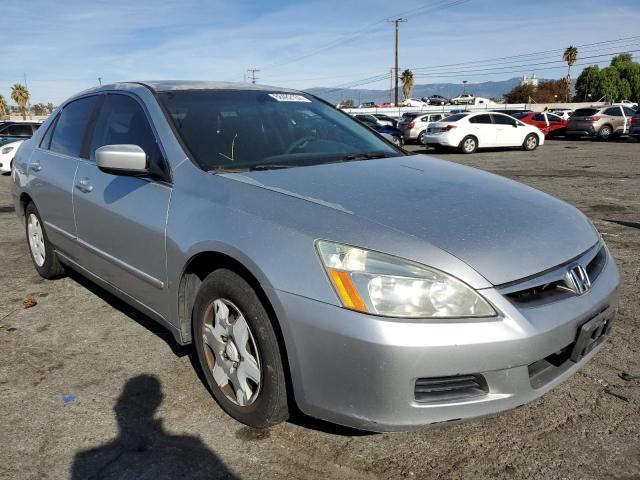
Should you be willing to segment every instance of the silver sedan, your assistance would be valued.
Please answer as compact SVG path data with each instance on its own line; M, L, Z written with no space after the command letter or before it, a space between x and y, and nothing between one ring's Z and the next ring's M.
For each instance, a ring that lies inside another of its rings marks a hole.
M216 400L234 419L259 428L286 420L294 404L309 415L350 426L377 431L403 430L495 413L527 403L567 379L597 353L611 328L617 303L618 272L607 247L589 220L573 207L539 191L495 175L422 155L408 154L347 115L311 95L292 90L256 85L198 82L132 82L105 86L84 92L63 103L16 155L12 172L15 209L23 219L33 264L41 276L52 280L69 268L77 270L165 326L180 345L194 344L203 371Z

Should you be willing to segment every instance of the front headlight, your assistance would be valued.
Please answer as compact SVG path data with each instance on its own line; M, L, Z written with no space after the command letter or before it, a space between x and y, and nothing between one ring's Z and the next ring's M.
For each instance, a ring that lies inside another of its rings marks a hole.
M392 317L415 318L444 318L489 317L497 315L495 310L474 290L462 282L440 271L389 255L340 244L319 240L316 244L319 255L334 288L345 307L354 310Z

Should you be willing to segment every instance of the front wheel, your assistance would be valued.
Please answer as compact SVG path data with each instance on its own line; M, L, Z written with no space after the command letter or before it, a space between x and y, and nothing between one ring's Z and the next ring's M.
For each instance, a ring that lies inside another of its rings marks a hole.
M528 134L523 143L523 149L526 151L532 151L536 149L538 145L539 141L537 135L533 134Z
M45 231L38 211L32 202L27 205L25 212L25 229L31 258L38 273L42 277L46 279L51 279L56 278L64 274L64 269L60 263L50 242L49 241Z
M459 147L462 153L467 154L471 154L475 152L477 148L477 140L472 136L466 136L461 142Z
M255 291L241 276L230 270L220 269L208 275L200 286L193 310L193 331L195 345L200 364L209 387L218 403L230 416L243 423L256 428L265 428L286 420L289 415L285 374L277 338L267 312Z

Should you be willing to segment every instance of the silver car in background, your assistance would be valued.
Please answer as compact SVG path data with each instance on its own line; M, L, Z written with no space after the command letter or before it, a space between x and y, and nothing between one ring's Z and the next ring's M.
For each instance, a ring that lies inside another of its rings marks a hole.
M104 86L84 92L63 103L15 156L12 189L17 213L23 218L33 264L43 278L62 276L65 267L73 268L164 325L181 345L194 343L202 370L217 402L235 419L257 428L285 421L295 403L306 414L353 427L377 431L402 430L496 413L529 402L570 377L600 349L611 327L617 302L618 272L609 251L590 221L574 207L522 184L475 169L421 155L407 154L352 118L311 95L292 90L256 85L198 82L133 82Z

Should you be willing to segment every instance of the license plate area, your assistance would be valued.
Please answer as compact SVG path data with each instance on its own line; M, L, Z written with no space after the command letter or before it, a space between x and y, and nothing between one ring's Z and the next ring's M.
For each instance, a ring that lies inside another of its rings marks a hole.
M578 362L606 339L612 325L614 317L614 312L612 308L607 309L586 322L578 329L578 336L572 351L570 358L573 362Z

